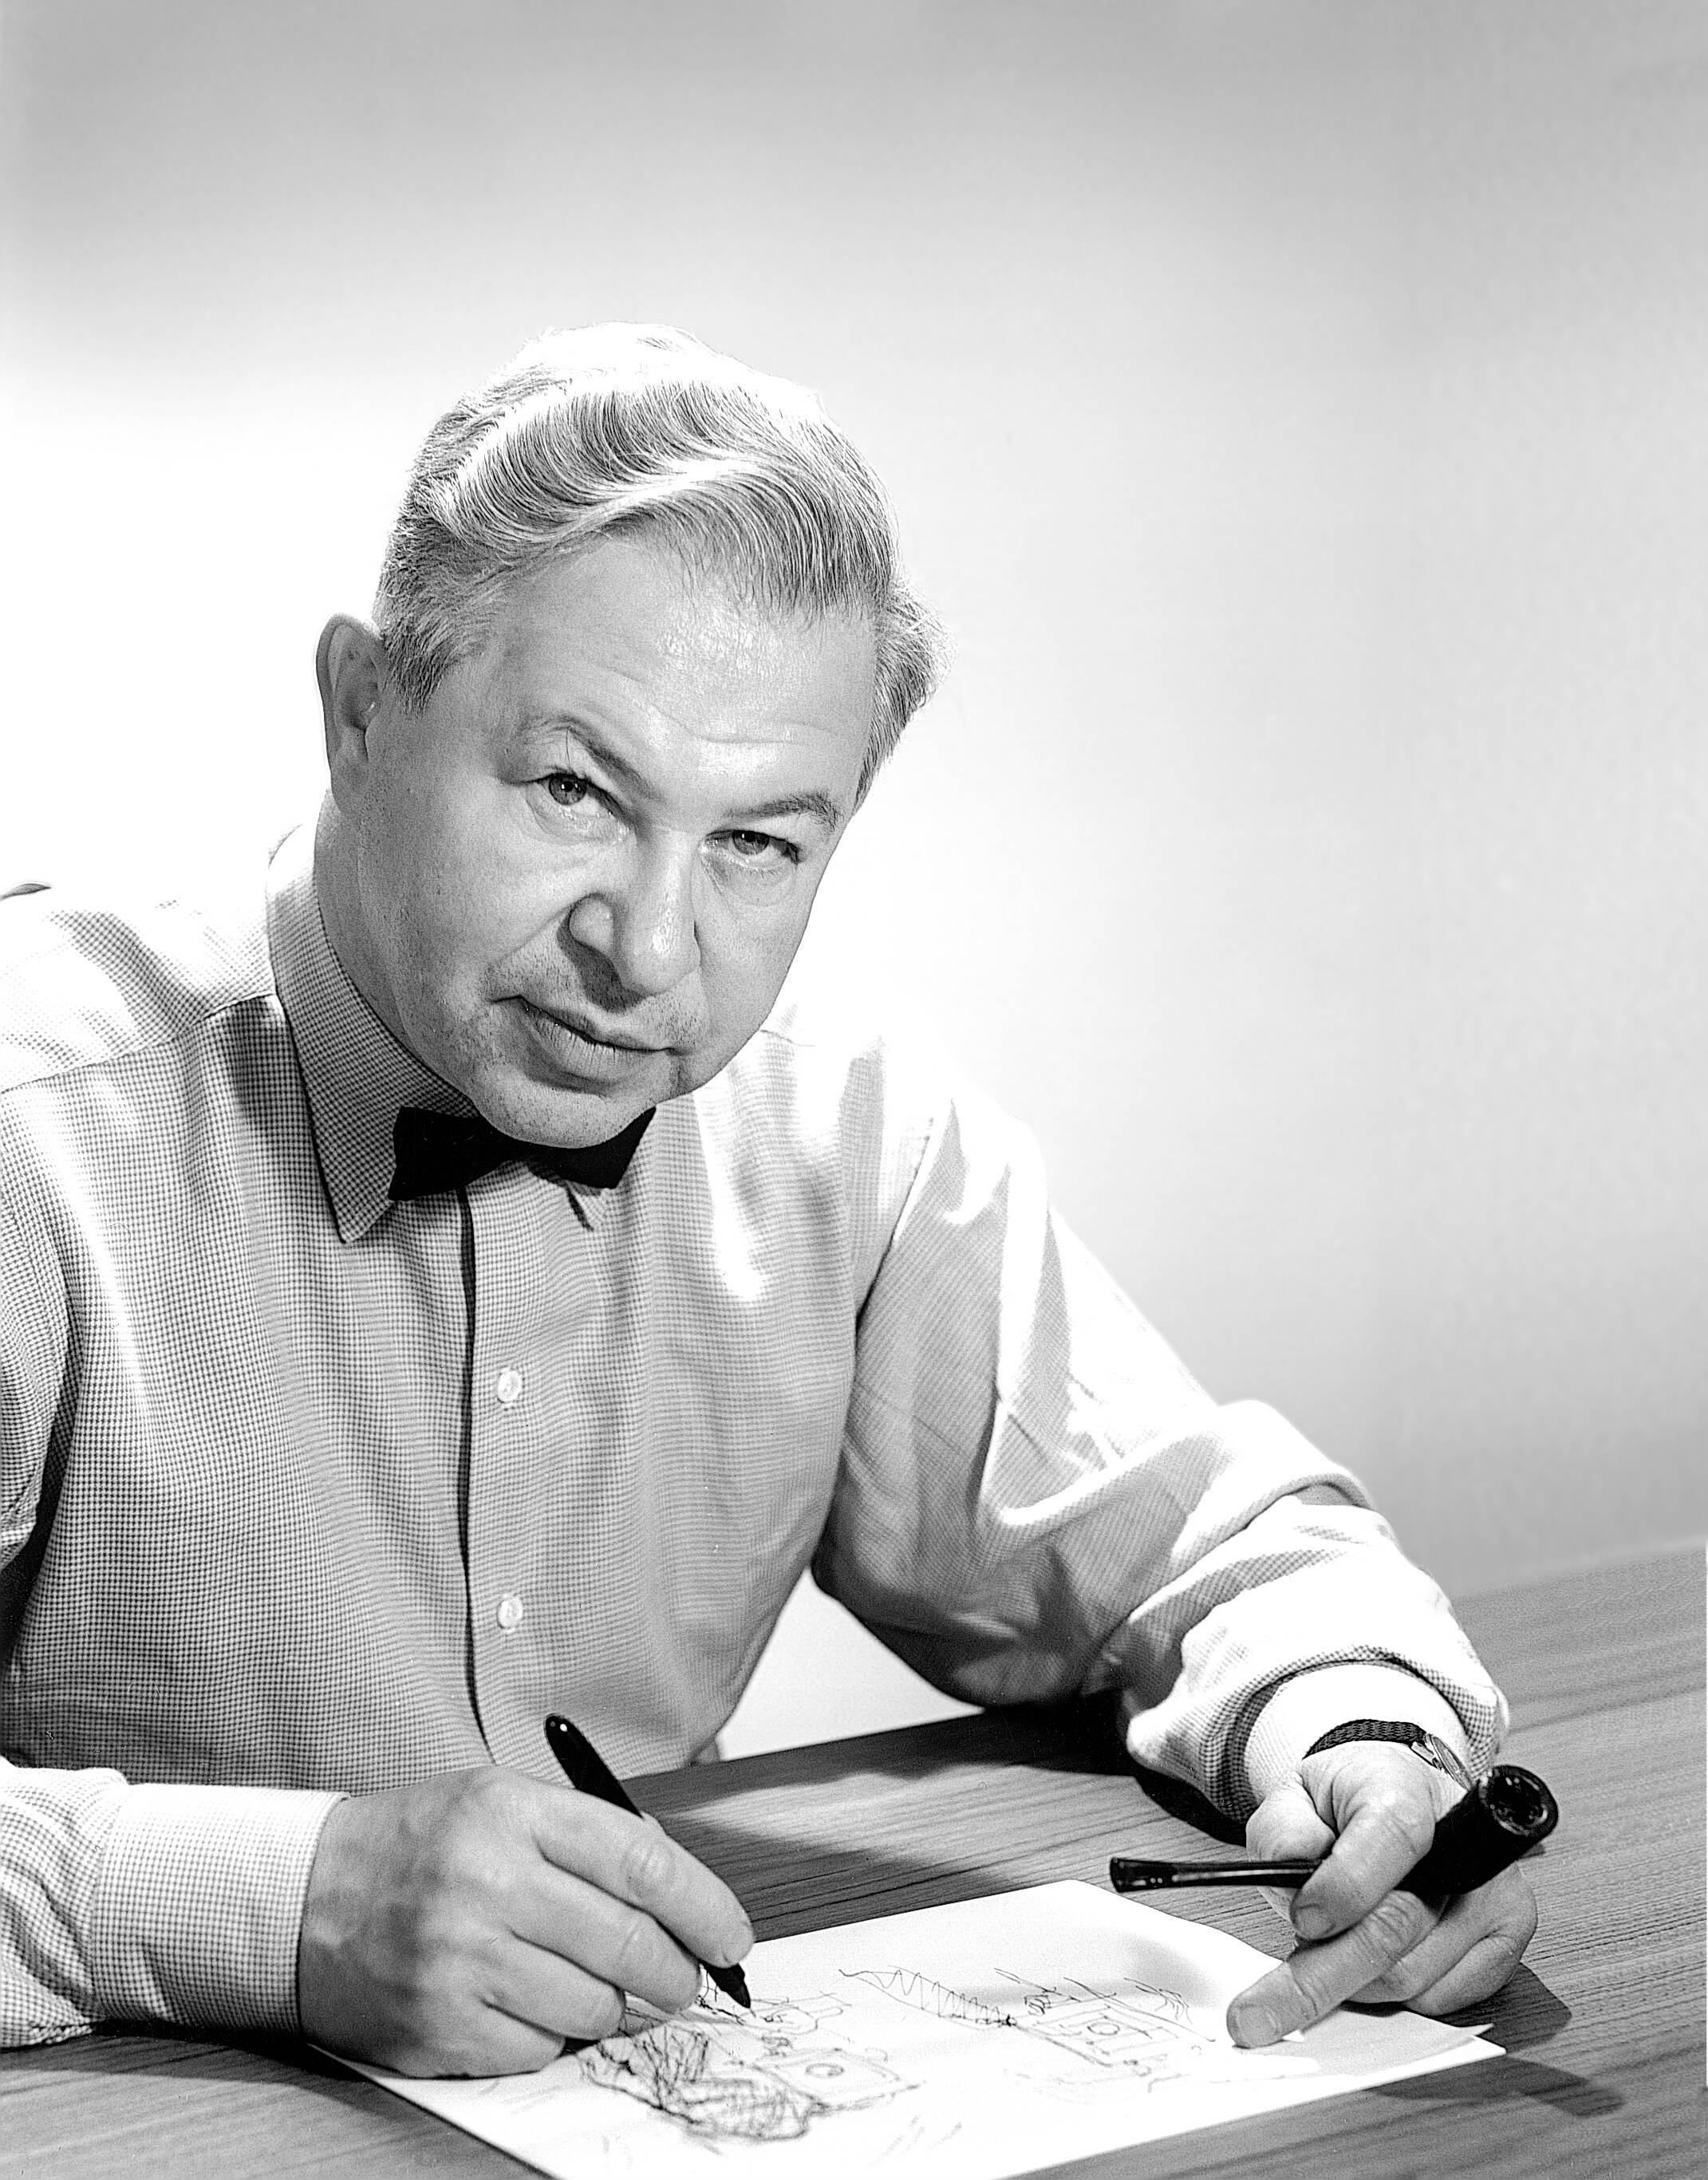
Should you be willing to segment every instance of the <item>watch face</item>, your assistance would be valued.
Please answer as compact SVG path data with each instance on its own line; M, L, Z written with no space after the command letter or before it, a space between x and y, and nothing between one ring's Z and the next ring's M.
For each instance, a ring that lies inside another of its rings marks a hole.
M1425 1732L1411 1743L1415 1753L1461 1786L1468 1789L1473 1783L1472 1775L1465 1764L1450 1747L1433 1733Z

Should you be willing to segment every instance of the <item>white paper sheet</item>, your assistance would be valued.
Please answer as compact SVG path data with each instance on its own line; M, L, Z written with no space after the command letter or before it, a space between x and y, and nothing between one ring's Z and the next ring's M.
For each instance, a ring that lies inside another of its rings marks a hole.
M1232 1936L1076 1883L1061 1883L759 1944L745 1964L755 2004L751 2016L708 1989L711 2002L667 2019L635 2011L618 2035L528 2075L488 2080L418 2081L363 2068L371 2078L553 2176L774 2175L774 2180L871 2172L903 2180L1000 2180L1088 2155L1497 2054L1481 2037L1413 2015L1337 2015L1263 2053L1236 2050L1222 2026L1227 2001L1273 1963Z

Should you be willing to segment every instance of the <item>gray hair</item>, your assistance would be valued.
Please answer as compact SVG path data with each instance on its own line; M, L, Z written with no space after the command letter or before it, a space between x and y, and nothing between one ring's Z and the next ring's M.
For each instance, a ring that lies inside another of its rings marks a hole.
M418 711L452 665L477 650L507 585L548 559L611 536L644 530L665 538L691 571L735 584L750 602L774 612L862 614L873 628L877 663L875 713L858 787L861 796L940 678L945 648L936 620L904 581L893 513L874 473L810 393L751 369L669 328L608 324L543 337L481 388L460 399L433 426L419 452L386 550L374 611L403 704Z

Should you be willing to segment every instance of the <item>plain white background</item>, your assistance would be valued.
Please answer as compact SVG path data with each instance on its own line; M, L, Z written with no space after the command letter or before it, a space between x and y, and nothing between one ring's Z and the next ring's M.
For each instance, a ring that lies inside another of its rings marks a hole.
M959 663L862 816L824 895L807 958L934 1038L1039 1131L1064 1210L1215 1392L1266 1396L1365 1478L1412 1552L1458 1590L1708 1528L1704 669L1708 516L1708 22L1691 0L1031 0L899 4L211 4L11 0L0 11L6 493L0 874L173 887L194 864L256 856L318 792L313 641L330 610L365 607L410 446L446 401L547 324L661 318L819 388L890 483L917 576L951 627ZM916 1715L936 1701L812 1597L798 1601L736 1728L737 1748Z

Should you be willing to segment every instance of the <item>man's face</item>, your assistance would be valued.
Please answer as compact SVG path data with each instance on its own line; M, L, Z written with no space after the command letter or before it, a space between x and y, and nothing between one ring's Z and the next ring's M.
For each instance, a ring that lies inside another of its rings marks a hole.
M818 885L852 810L872 716L875 674L872 631L862 619L777 618L686 573L667 547L615 539L539 571L512 589L479 653L451 671L419 715L404 713L387 686L367 725L365 760L334 786L352 880L355 928L335 930L348 970L401 1043L505 1132L572 1146L603 1140L647 1107L705 1083L747 1040L771 1008L803 933Z

